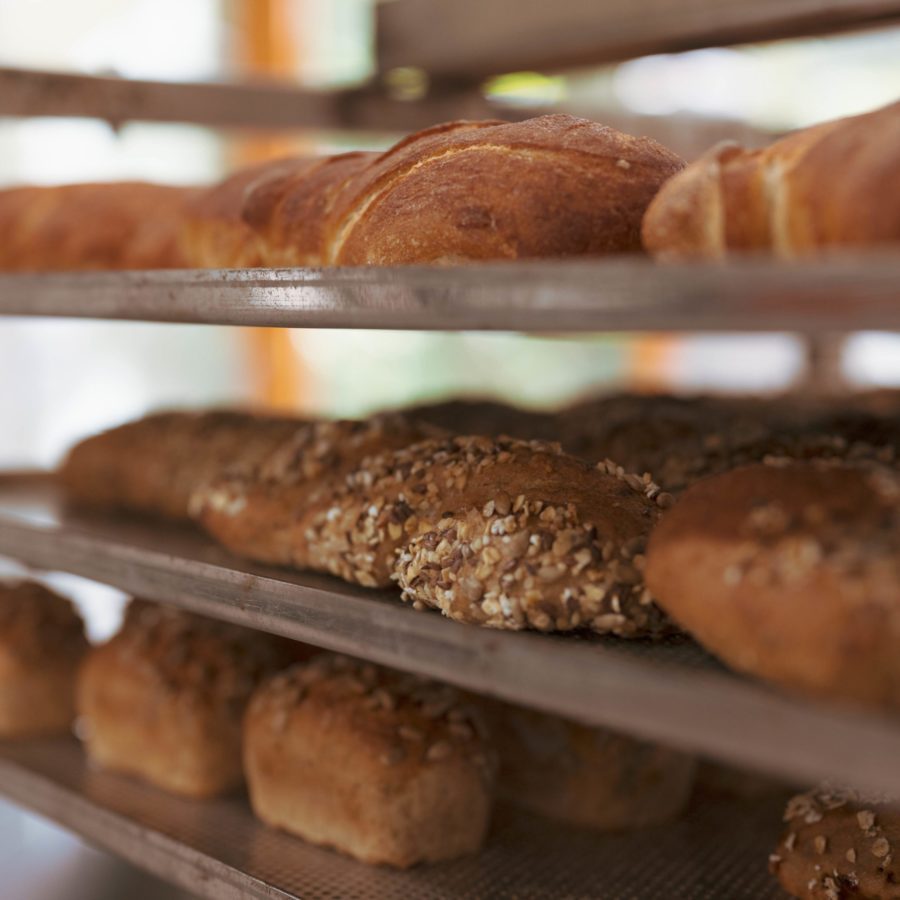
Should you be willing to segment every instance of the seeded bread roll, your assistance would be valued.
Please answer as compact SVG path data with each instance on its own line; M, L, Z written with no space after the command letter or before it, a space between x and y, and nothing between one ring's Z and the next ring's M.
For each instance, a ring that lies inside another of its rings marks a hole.
M680 815L690 797L695 767L695 759L664 747L644 743L600 728L594 728L531 710L479 697L478 703L487 718L488 726L499 755L498 796L523 807L556 820L600 830L619 830L637 828L668 822Z
M805 900L900 900L900 871L893 858L900 845L900 814L896 802L889 802L887 798L866 795L852 790L825 786L814 791L793 797L788 804L784 818L787 824L784 836L769 859L770 868L790 896Z
M60 477L68 499L79 506L103 509L116 509L182 520L188 519L190 498L195 490L231 467L253 467L281 444L289 441L303 424L300 419L226 411L201 413L172 412L155 414L85 439L71 450L61 466Z
M647 584L662 607L700 642L735 668L814 695L894 709L900 705L900 474L877 463L818 461L751 465L701 481L688 490L654 530L648 547Z
M399 448L439 433L437 429L396 414L382 414L363 421L342 420L308 423L295 429L290 436L253 463L229 466L219 477L197 483L191 502L192 515L219 541L234 552L261 562L310 568L309 525L318 512L330 508L332 500L350 474L364 468L368 457Z
M322 655L273 678L256 692L247 712L244 729L244 760L252 807L260 820L317 844L329 846L365 862L406 868L419 863L452 859L478 850L484 840L491 812L495 763L475 711L462 706L455 690L342 657Z
M303 484L300 457L261 490L258 478L236 479L195 495L194 506L204 527L234 551L255 558L323 571L366 586L385 587L398 580L406 598L423 605L435 605L459 620L500 627L557 630L584 628L630 636L659 634L669 626L642 587L643 540L668 498L650 480L628 475L611 463L595 467L561 453L556 445L499 438L434 438L369 456L314 498ZM306 499L301 505L295 500L294 484Z
M78 681L78 709L84 723L86 751L98 766L138 777L172 793L198 798L215 796L239 786L243 780L241 761L241 720L250 695L260 680L297 659L303 648L261 633L148 603L139 603L129 610L121 630L110 641L92 650L83 664Z
M21 187L0 191L0 271L34 271L179 268L188 264L182 252L180 235L185 205L194 196L191 189L135 182L82 184L53 187Z
M75 716L75 698L74 683L79 664L88 647L81 618L69 601L35 582L0 581L0 738L17 738L69 731Z
M649 207L643 225L644 243L652 253L665 259L716 258L747 251L768 252L788 259L807 256L830 248L888 246L900 243L900 103L895 103L872 113L824 123L795 133L762 150L748 151L730 142L715 147L666 184Z

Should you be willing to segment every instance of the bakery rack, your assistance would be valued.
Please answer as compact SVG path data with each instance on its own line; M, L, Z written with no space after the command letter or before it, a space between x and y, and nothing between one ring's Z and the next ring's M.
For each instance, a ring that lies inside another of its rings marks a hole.
M853 778L864 787L900 790L900 722L794 699L729 673L692 643L649 645L497 632L458 625L434 613L416 613L389 592L367 592L325 577L247 566L191 530L92 517L66 510L52 480L44 475L11 473L0 478L0 553L35 568L70 572L203 613L302 640L800 781L829 776ZM900 330L900 258L885 255L837 257L813 263L781 264L765 260L665 268L640 260L482 265L454 268L130 272L0 276L0 315L87 318L254 326L550 332L791 330L816 336L859 329ZM172 882L207 898L538 897L774 899L781 896L764 868L779 825L781 797L736 800L709 797L680 822L626 836L593 835L500 810L486 851L476 858L402 874L368 868L264 828L253 819L242 796L200 804L166 796L131 780L90 770L72 739L57 739L0 746L0 792ZM773 39L900 19L900 0L651 0L637 7L629 0L556 0L552 5L534 0L395 0L378 8L378 55L381 74L399 66L423 68L433 87L423 99L406 103L382 89L382 82L346 92L314 92L274 85L184 85L0 69L0 115L83 115L108 120L185 121L217 127L412 129L444 118L495 115L479 87L483 76L511 69L578 65L741 40Z

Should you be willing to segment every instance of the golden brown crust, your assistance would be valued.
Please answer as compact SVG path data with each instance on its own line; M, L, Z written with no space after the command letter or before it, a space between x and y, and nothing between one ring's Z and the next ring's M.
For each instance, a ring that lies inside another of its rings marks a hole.
M193 493L226 471L240 466L253 467L305 425L301 420L288 417L264 416L232 411L213 411L202 413L171 412L154 414L87 438L70 451L60 468L60 478L69 500L82 507L121 510L183 520L189 518L190 499Z
M266 265L259 236L242 218L246 201L258 183L276 179L304 164L310 164L311 160L289 158L265 162L242 168L219 183L195 192L186 204L180 237L183 254L193 267L222 268L260 267Z
M646 582L661 606L710 650L736 668L811 694L897 709L900 702L900 475L878 463L843 463L839 461L782 462L747 466L700 482L689 488L650 536Z
M363 421L342 420L308 423L295 429L288 439L280 442L254 464L242 459L242 465L231 467L216 478L197 483L191 502L191 513L213 536L231 550L255 560L304 568L310 565L308 528L311 519L328 506L348 475L360 469L367 457L402 447L440 432L398 414L382 414Z
M720 258L733 252L766 251L787 258L804 256L827 248L895 244L900 237L900 102L868 114L826 123L796 133L762 150L747 151L730 144L715 148L665 185L647 210L643 228L644 244L654 255L667 259Z
M121 631L108 642L92 650L83 664L78 681L78 710L83 719L87 752L94 762L104 767L138 776L168 791L194 797L212 796L235 788L243 779L240 757L242 715L253 690L262 679L297 659L303 647L263 634L176 610L140 601L129 610Z
M484 840L490 815L495 762L476 711L464 707L454 689L349 659L325 654L273 678L256 692L245 718L244 760L254 813L270 825L283 828L309 841L338 849L363 861L406 868L417 863L449 859L478 850Z
M556 820L602 830L620 830L660 824L675 819L686 806L693 783L695 759L667 748L645 743L603 729L589 727L554 716L480 697L477 702L486 716L491 734L499 755L498 796Z
M650 139L629 137L599 124L565 115L548 115L517 123L455 123L408 137L353 177L336 201L329 225L329 263L347 265L389 265L590 255L641 250L640 225L642 214L661 184L684 166L680 159Z
M0 271L33 271L180 268L188 264L181 251L180 234L185 205L194 196L191 189L136 182L67 185L56 187L24 187L0 191Z
M885 797L868 796L852 790L824 786L814 791L793 797L789 802L785 813L786 831L769 860L770 868L786 891L792 896L804 900L900 900L900 871L894 861L895 854L900 847L900 810Z
M35 582L0 581L0 738L22 737L68 731L75 714L74 678L81 660L88 648L82 621L71 602Z

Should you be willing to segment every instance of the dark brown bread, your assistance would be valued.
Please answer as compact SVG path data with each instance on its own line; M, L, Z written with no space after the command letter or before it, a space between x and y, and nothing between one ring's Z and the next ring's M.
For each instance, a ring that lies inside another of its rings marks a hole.
M734 667L795 689L825 697L896 709L900 706L900 474L878 463L846 463L820 460L746 466L699 482L687 490L650 536L646 582L662 607L700 642Z
M244 729L244 758L251 801L257 817L314 843L327 845L366 862L406 868L420 862L438 862L476 851L484 841L492 807L495 761L477 712L463 704L454 689L343 657L322 654L306 665L295 667L269 681L257 691L248 709Z
M60 468L60 477L68 498L79 506L102 509L116 509L183 520L189 517L190 498L195 491L231 467L246 466L251 468L292 437L303 424L300 419L227 411L203 413L172 412L155 414L85 439L70 451Z
M88 647L81 618L68 600L35 582L0 580L0 738L23 737L69 731L75 715L75 676L80 662Z
M798 132L762 150L748 151L728 142L713 149L666 184L649 207L644 221L643 236L647 249L663 259L720 258L735 252L769 252L785 258L800 257L832 248L885 246L900 243L900 102L865 115L833 121Z
M472 698L485 715L499 756L498 797L559 821L602 830L636 829L673 820L683 811L692 791L695 759L674 750L641 742L605 729L589 727L554 716L484 698Z
M785 813L786 831L769 860L770 869L790 896L806 900L900 900L900 871L893 857L900 848L900 810L888 798L871 796L852 790L824 786L816 790L793 797L789 802Z
M185 205L194 196L191 189L136 182L83 184L54 187L24 187L0 191L0 271L32 271L179 268L188 264L182 252L180 235Z
M138 776L166 790L192 797L207 797L226 792L242 783L241 748L241 724L244 710L254 688L264 678L310 652L301 645L178 610L140 601L130 607L121 631L107 643L92 650L82 666L78 683L78 710L83 719L87 752L93 761L106 768Z

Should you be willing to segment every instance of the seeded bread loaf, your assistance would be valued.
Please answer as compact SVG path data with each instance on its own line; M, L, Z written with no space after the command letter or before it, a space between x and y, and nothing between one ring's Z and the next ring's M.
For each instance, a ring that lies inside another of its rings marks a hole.
M456 619L497 627L560 630L583 628L629 636L658 634L669 627L642 586L643 540L668 498L650 480L628 475L609 462L595 467L561 453L557 445L502 439L456 437L429 439L368 456L312 498L303 483L301 458L292 459L273 482L261 483L260 475L240 476L199 490L192 503L200 522L231 550L248 556L326 572L366 586L387 587L396 579L406 598L421 606L434 606ZM297 504L294 491L304 491L305 503Z
M715 147L666 184L647 211L643 228L644 243L653 254L667 259L721 258L734 253L754 251L774 254L787 259L818 253L831 248L888 246L900 243L900 102L874 112L825 123L799 131L761 150L748 151L730 142Z
M346 658L323 654L270 680L255 692L244 724L244 761L251 802L256 815L267 824L290 832L310 842L331 847L363 861L405 868L418 863L446 860L476 851L484 841L492 806L495 763L476 712L462 705L455 690Z
M602 830L623 830L664 823L679 816L691 795L695 765L693 757L663 747L649 744L599 728L589 727L548 714L478 697L499 756L498 797L561 822Z
M785 812L786 832L768 861L771 869L790 896L806 900L844 900L849 897L864 900L900 900L900 871L893 857L900 847L900 808L885 797L870 796L851 790L826 786L791 799Z
M176 412L154 414L87 438L70 451L60 468L60 478L68 499L79 506L100 509L116 509L183 520L189 517L189 502L193 492L230 467L252 467L294 436L303 423L299 419L226 411L199 413Z
M813 460L800 462L782 460L739 468L700 482L687 490L650 536L646 582L662 607L701 643L735 668L814 695L894 709L900 709L900 477L896 470L877 463Z
M82 620L69 601L35 582L0 581L0 738L15 738L69 731L75 716L75 676L82 658L88 649Z
M78 708L84 724L85 746L90 759L99 766L138 777L172 793L199 798L214 796L238 787L243 781L241 758L241 720L253 688L265 677L297 659L303 648L261 633L218 622L178 610L141 602L130 608L121 630L110 641L92 650L85 660L78 679Z

